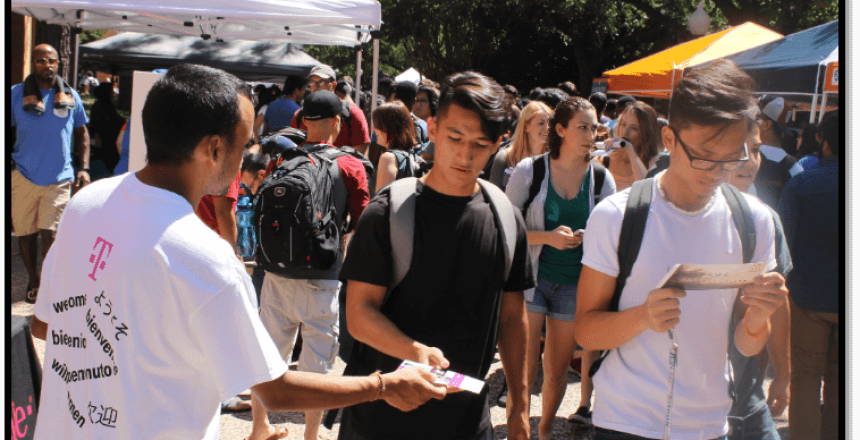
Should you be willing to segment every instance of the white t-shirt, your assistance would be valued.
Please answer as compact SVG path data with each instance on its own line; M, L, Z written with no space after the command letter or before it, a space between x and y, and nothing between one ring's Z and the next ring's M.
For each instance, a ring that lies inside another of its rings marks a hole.
M737 293L736 289L687 292L687 297L680 299L680 323L675 327L674 336L679 347L675 379L672 417L672 439L699 440L720 437L728 432L727 416L732 403L728 393L729 365L727 359L728 327L733 304ZM670 268L676 264L739 264L743 262L742 246L727 203L719 188L713 205L705 212L695 216L689 216L674 209L659 195L655 178L650 209L640 252L622 293L619 307L622 311L642 304ZM667 333L658 333L649 329L610 353L594 378L595 394L593 421L596 426L650 438L662 438L667 412L669 368L671 341ZM595 207L589 219L585 234L583 265L614 277L620 273L617 255L621 225L630 190L626 189L604 200ZM767 209L756 197L745 196L752 212L756 230L756 247L752 262L768 262L771 270L775 267L773 219Z
M261 107L257 114L257 116L261 116L261 115L265 117L266 112L268 107L268 104L266 104ZM265 120L264 123L259 126L257 136L262 136L264 128Z
M60 222L57 237L43 265L41 286L34 316L48 323L40 410L36 428L36 439L218 439L220 402L256 384L280 377L288 368L259 319L252 282L230 246L198 218L190 204L179 195L141 183L133 172L95 182L80 191L69 203Z

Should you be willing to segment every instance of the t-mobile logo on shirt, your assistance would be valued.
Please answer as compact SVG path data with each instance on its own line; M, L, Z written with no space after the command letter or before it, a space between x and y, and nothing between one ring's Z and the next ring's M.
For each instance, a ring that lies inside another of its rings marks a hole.
M104 256L104 260L108 258L114 244L107 242L104 238L98 237L93 249L95 250L101 242L101 247L98 253L97 257L95 253L90 256L89 262L94 263L93 270L89 277L95 281L97 281L95 275L98 270L104 270L106 263L102 258L106 247L107 249L107 255Z

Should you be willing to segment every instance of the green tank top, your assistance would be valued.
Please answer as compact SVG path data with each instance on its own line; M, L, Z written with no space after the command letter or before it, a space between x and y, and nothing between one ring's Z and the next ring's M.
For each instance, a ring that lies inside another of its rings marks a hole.
M545 231L551 231L562 225L568 226L572 230L584 229L589 215L588 207L589 203L590 167L585 176L579 193L572 200L565 200L553 189L551 177L548 183L547 195L545 205ZM583 245L562 251L548 245L544 245L539 258L539 278L558 284L577 284L582 270Z

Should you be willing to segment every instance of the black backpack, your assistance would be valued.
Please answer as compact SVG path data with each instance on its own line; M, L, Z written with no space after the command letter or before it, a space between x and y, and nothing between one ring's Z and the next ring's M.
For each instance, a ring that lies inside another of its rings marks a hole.
M397 163L397 173L395 179L396 180L407 177L421 177L429 171L429 167L427 162L417 154L411 151L389 150L395 156Z
M607 311L618 312L622 292L631 273L640 251L652 199L653 178L647 178L633 183L625 209L620 232L617 254L619 265L619 271L614 292ZM754 255L756 240L756 232L750 209L742 193L735 187L724 183L721 188L731 212L734 224L738 231L742 245L744 263L749 263ZM590 377L594 376L599 369L603 361L609 354L611 350L602 350L594 361L588 373Z
M336 262L340 248L341 235L346 223L346 189L342 181L336 157L345 154L327 145L320 145L308 148L291 148L282 153L283 162L265 178L254 199L254 204L258 241L256 252L257 263L266 271L285 274L297 269L327 270Z
M543 155L531 157L533 164L533 171L531 184L530 184L528 196L523 206L522 213L523 217L526 218L527 211L530 205L536 196L540 191L541 185L546 173L546 160ZM595 207L599 203L603 185L605 180L606 172L606 168L602 165L592 160L591 164L594 171L594 178L595 184L593 189L594 195L594 203Z

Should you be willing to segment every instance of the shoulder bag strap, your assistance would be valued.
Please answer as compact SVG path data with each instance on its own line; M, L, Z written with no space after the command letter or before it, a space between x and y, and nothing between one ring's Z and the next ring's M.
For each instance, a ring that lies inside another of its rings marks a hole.
M531 184L530 184L528 197L523 206L522 214L525 219L529 207L540 190L542 182L546 174L546 164L544 155L532 157L533 164L533 168Z
M602 165L594 161L591 162L594 173L594 183L595 183L593 191L594 193L594 203L595 205L600 202L601 196L602 188L604 184L606 173L606 168Z
M629 195L620 232L618 250L619 274L617 278L614 292L609 307L608 311L618 311L621 295L641 247L652 198L652 188L653 179L649 178L634 182ZM601 352L598 358L593 363L588 375L593 377L599 369L603 361L608 355L610 351L606 350Z
M504 192L492 183L482 179L478 179L479 184L490 201L491 207L495 215L502 232L502 237L504 241L505 263L504 279L503 284L507 283L512 266L513 258L515 252L517 235L517 224L513 205Z
M750 263L754 255L756 242L756 231L750 208L742 193L738 189L731 185L724 183L721 187L732 214L733 221L738 231L741 241L743 253L743 263Z
M394 288L402 282L411 266L414 243L414 228L416 193L418 178L403 178L390 184L389 204L390 212L390 232L392 267L392 277L385 296L383 303L388 299Z

